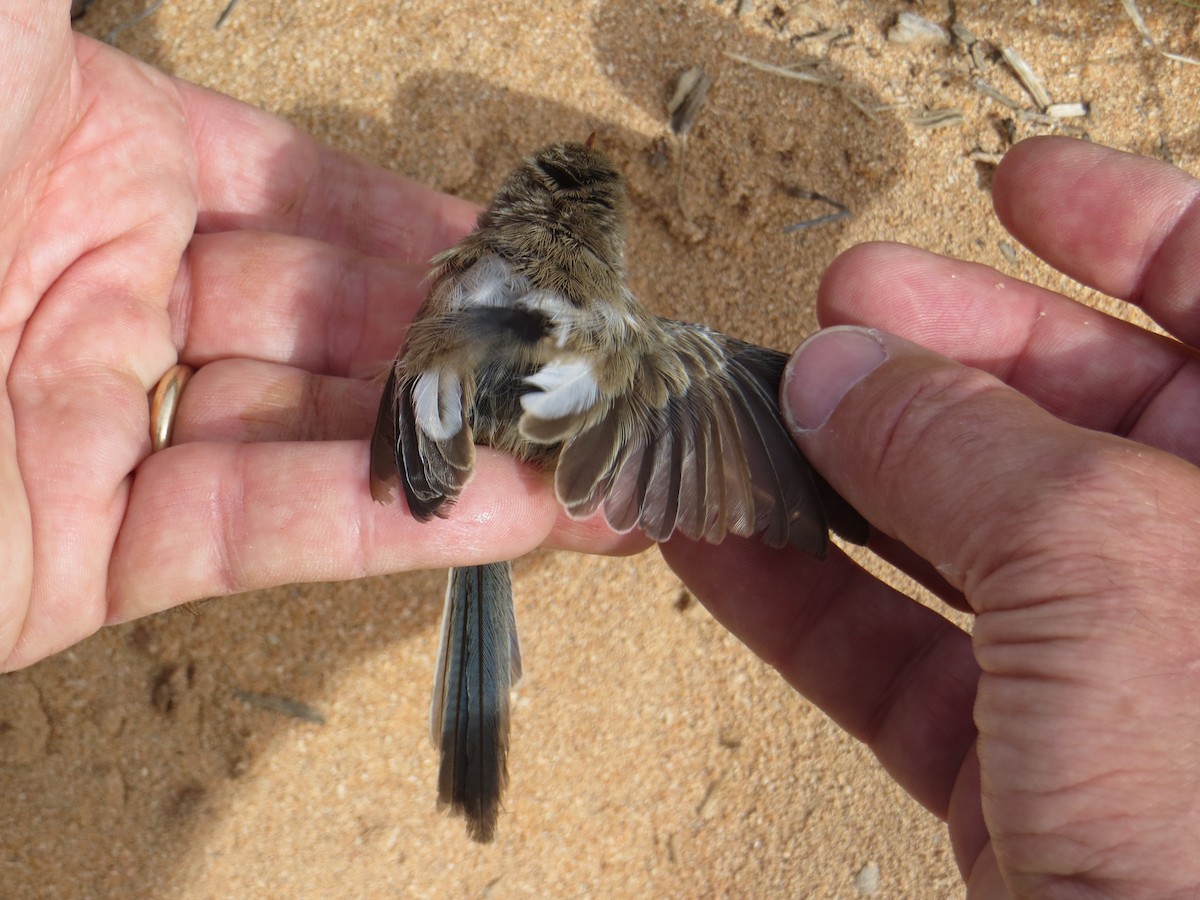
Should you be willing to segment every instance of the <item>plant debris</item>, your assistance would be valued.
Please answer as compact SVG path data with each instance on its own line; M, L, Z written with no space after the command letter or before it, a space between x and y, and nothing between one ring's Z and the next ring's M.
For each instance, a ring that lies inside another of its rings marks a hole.
M981 78L977 77L971 80L971 86L989 98L1012 110L1016 110L1020 109L1020 104L1014 99L1004 94L989 84Z
M687 70L680 75L672 98L667 105L671 131L684 138L691 130L713 80L702 68L697 66Z
M1003 47L1000 54L1030 95L1039 110L1043 111L1052 103L1052 99L1043 81L1026 61L1012 47Z
M260 693L234 688L232 692L239 699L251 705L285 716L320 725L324 725L326 721L325 716L318 710L300 701L273 694Z
M1158 53L1168 59L1187 64L1200 65L1200 61L1196 58L1178 54L1162 49L1154 38L1140 12L1135 0L1122 0L1122 5L1137 30L1147 44Z
M997 52L994 46L986 41L980 40L964 25L956 21L951 27L951 34L964 48L971 60L973 67L978 70L983 69L989 58L995 56Z
M834 208L834 212L788 225L783 228L783 234L792 234L806 229L839 221L847 218L852 214L848 206L816 192L793 187L788 187L785 192L790 196L801 199L818 201Z
M229 1L220 14L213 26L214 30L220 29L232 12L239 0L229 0Z
M950 44L950 36L942 26L914 13L905 11L899 13L895 23L889 29L886 36L888 42L899 45L932 46L944 46Z
M877 110L871 108L853 96L840 78L823 71L810 71L820 66L820 61L809 59L799 61L788 66L779 66L734 53L726 52L725 57L744 64L761 71L834 89L871 121L878 121Z
M980 148L976 148L969 152L968 157L971 161L984 165L995 166L999 165L1003 157L1003 153L991 151L987 151Z
M957 126L963 124L964 118L961 110L953 108L938 108L940 109L924 110L912 113L908 117L908 121L917 127L932 129Z
M1090 109L1088 104L1084 102L1075 102L1073 103L1056 103L1048 105L1044 111L1045 114L1052 119L1080 118L1089 116Z

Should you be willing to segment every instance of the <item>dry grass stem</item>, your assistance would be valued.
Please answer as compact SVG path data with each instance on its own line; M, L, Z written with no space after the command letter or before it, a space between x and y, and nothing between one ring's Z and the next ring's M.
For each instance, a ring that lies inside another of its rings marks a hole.
M845 99L871 121L878 121L877 112L853 96L841 79L823 72L797 68L801 66L815 66L817 63L804 62L793 64L794 67L779 66L734 53L726 52L725 57L761 71L834 89Z
M1039 110L1043 110L1052 103L1052 99L1042 79L1035 73L1030 65L1012 47L1002 47L1001 55L1033 99Z
M970 85L986 96L1009 109L1016 110L1020 108L1020 104L1014 99L1009 97L993 87L981 78L973 78Z
M918 127L933 129L956 126L963 124L964 118L961 110L950 108L924 110L910 114L907 121Z
M1161 55L1170 60L1191 65L1200 65L1200 59L1178 54L1162 49L1152 35L1137 5L1135 0L1122 0L1122 5L1137 30L1145 42Z

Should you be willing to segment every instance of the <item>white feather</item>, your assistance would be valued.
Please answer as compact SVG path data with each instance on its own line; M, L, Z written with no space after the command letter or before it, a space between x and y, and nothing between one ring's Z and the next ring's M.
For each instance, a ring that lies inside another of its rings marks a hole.
M462 426L461 381L455 372L442 368L427 371L418 376L413 391L415 420L419 428L433 441L446 441L456 435Z
M529 287L525 278L516 274L508 263L492 254L482 257L460 277L455 286L450 301L451 306L456 309L472 307L500 307L513 305L519 298L528 293Z
M523 395L521 401L525 411L543 420L553 420L580 413L594 405L599 397L599 388L592 370L584 359L553 361L526 379L526 383L540 389Z

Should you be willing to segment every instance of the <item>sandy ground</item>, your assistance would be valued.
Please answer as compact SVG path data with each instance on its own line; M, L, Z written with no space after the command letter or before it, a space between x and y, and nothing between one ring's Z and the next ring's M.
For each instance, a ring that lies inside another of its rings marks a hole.
M479 848L434 810L435 755L426 738L426 712L444 575L433 571L345 584L284 587L117 627L33 668L0 678L0 895L88 897L607 895L684 896L942 897L962 894L943 825L890 783L875 761L713 622L651 553L622 561L538 553L516 564L526 677L517 693L509 796L496 845ZM156 14L114 37L115 45L173 73L278 113L331 143L480 202L523 154L548 140L596 133L631 178L631 285L652 309L787 349L814 328L812 301L821 271L838 252L865 239L899 239L1087 296L1005 239L990 213L988 154L1001 154L1014 137L1059 131L1170 160L1200 175L1200 69L1165 60L1148 47L1114 1L958 5L958 20L982 40L1015 48L1045 80L1055 102L1087 101L1089 117L1050 124L1026 119L970 86L978 76L1028 110L1033 102L1008 69L982 48L978 72L962 46L894 46L884 36L901 9L950 24L948 3L780 2L644 2L538 2L398 3L393 0L241 0L218 31L213 27L227 0L168 1ZM675 199L679 153L664 112L676 75L699 64L716 80L690 136L683 211ZM1200 54L1200 12L1159 0L1141 5L1151 29L1170 50ZM845 90L790 80L728 59L729 52L780 65L815 57ZM78 27L100 36L148 5L146 0L97 0ZM784 226L830 212L807 191L841 202L853 213L839 222L785 235ZM915 124L914 113L953 109L962 117L938 129ZM261 694L292 702L273 710Z

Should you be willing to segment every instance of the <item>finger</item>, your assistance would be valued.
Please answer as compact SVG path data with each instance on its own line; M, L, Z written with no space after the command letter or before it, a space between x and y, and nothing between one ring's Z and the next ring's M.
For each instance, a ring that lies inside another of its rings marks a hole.
M960 590L948 583L941 573L935 567L901 542L879 532L875 531L871 534L868 546L871 551L949 607L964 612L971 612L970 607Z
M265 232L232 232L194 236L174 282L171 300L172 319L183 328L181 359L197 368L214 360L237 357L283 363L318 373L355 376L375 375L394 357L403 339L405 328L424 298L427 267L384 258L363 256L356 251L313 240Z
M1033 576L1009 585L997 576L1026 564L1033 566L1039 553L1071 556L1072 548L1085 547L1087 556L1111 544L1113 529L1136 540L1190 523L1200 505L1200 481L1195 468L1172 456L1060 421L986 373L960 365L892 335L860 329L826 329L804 343L786 373L785 408L802 449L837 490L878 528L936 566L949 583L964 592L974 611L1037 602L1036 590L1047 587ZM1070 576L1071 591L1111 591L1110 573L1101 568ZM1123 491L1117 498L1107 493L1116 483Z
M108 622L125 621L192 600L301 581L327 582L401 571L515 558L544 543L556 524L560 512L547 479L501 453L480 453L476 477L446 518L424 523L412 519L401 501L384 505L372 501L366 486L368 463L366 441L277 444L185 444L154 454L139 467L110 569ZM570 540L586 542L595 533L602 544L613 540L594 524L576 529Z
M1188 693L1179 687L1200 651L1194 620L1195 561L1200 555L1200 470L1170 454L1062 422L992 377L890 335L843 327L817 333L794 356L786 376L785 401L800 445L833 486L875 525L936 566L978 613L971 640L982 673L973 714L978 725L983 809L995 847L1007 847L1009 883L1046 883L1045 840L1051 835L1071 852L1052 871L1118 881L1096 873L1095 859L1112 845L1108 823L1126 821L1130 795L1153 821L1151 829L1119 838L1140 853L1153 852L1154 834L1175 833L1194 811L1176 798L1194 796L1196 779L1187 767L1174 765L1179 748L1200 739L1200 728L1178 712Z
M838 551L822 563L798 552L770 550L757 541L731 538L718 547L676 539L663 546L664 557L716 618L850 733L867 744L901 786L936 814L945 818L956 774L976 735L971 716L978 674L968 636L948 621L875 579Z
M187 383L175 421L173 443L214 442L248 443L357 440L370 433L377 412L381 383L313 375L302 370L247 360L223 360L203 367ZM552 532L544 542L547 547L605 554L630 554L646 549L652 543L638 531L622 534L611 531L601 513L582 521L573 519L560 509ZM542 484L530 467L530 484ZM495 451L479 448L481 457L493 455Z
M192 375L180 399L171 443L220 442L248 443L357 440L371 434L378 406L382 383L354 379L315 375L302 369L245 359L227 359L208 364Z
M177 86L184 106L199 164L199 231L262 230L304 236L350 248L369 256L387 256L422 264L472 229L477 206L440 193L379 166L322 145L302 131L273 116L215 92L179 80Z
M1200 391L1200 365L1195 354L1179 343L1088 308L1055 293L1003 275L986 266L947 258L898 244L861 245L841 255L826 273L819 292L819 311L823 325L869 325L895 334L998 377L1060 418L1088 428L1120 434L1193 461L1200 460L1200 417L1180 414Z
M1087 142L1062 138L1038 137L1014 146L997 170L993 185L995 206L1000 219L1015 236L1055 268L1111 296L1137 303L1166 329L1193 346L1200 346L1200 288L1195 275L1195 260L1200 251L1200 182L1171 165Z

